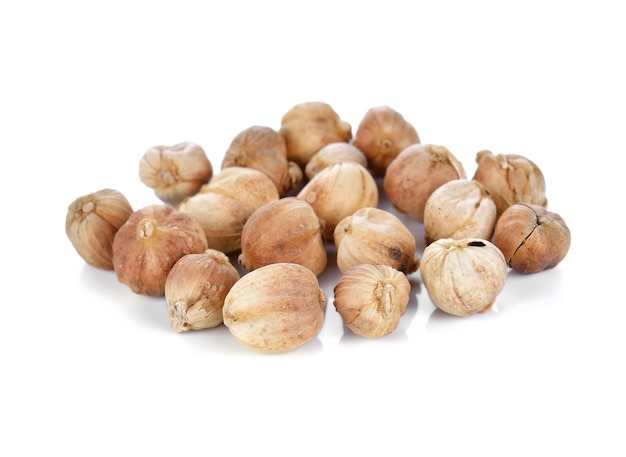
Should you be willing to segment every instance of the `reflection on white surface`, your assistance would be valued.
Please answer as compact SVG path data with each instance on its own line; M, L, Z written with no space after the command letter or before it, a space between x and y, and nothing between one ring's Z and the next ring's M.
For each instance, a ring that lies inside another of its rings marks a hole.
M549 311L551 306L561 301L566 291L564 273L561 267L531 275L523 275L510 270L505 285L491 310L471 316L463 317L449 315L434 306L421 282L419 271L408 276L412 287L408 306L395 331L384 337L372 340L355 334L346 327L333 305L333 288L340 275L336 262L336 254L333 246L329 244L329 262L327 268L318 278L327 298L324 324L318 336L309 342L293 351L305 356L324 351L325 346L331 348L337 345L343 346L378 345L382 348L403 343L410 347L414 339L421 339L430 333L486 328L493 330L500 320L511 317L527 316L535 310ZM96 303L83 306L102 306L115 308L117 319L125 319L128 325L134 326L137 332L152 331L179 339L182 344L216 355L243 355L253 351L237 343L224 325L215 328L176 334L171 328L164 297L146 297L132 293L128 287L118 282L114 272L100 270L85 264L80 268L79 287ZM231 257L231 261L236 260L236 254Z
M119 282L114 271L100 270L85 264L82 269L80 277L81 285L85 286L87 293L99 296L111 305L117 308L124 314L125 318L144 328L150 328L158 331L165 330L172 330L164 324L169 325L169 317L164 297L150 297L133 293L129 287Z
M529 308L527 307L546 305L558 302L565 295L565 276L561 267L557 265L555 268L530 275L521 274L514 271L509 271L505 286L497 299L498 307L501 312L506 312L513 311L522 307Z

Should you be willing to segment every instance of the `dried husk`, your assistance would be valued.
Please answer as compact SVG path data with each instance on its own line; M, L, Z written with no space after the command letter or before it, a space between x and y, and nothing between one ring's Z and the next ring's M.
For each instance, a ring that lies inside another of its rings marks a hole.
M388 106L384 105L370 108L366 113L357 128L354 139L352 144L364 153L374 176L384 176L387 167L398 154L407 147L413 144L420 143L420 139L418 133L412 124L407 121L399 112Z
M515 154L494 154L488 150L481 150L476 155L477 166L473 178L483 184L490 194L496 205L498 218L507 207L515 203L530 203L547 207L546 189L544 175L538 166L531 160L521 155Z
M547 210L544 206L527 203L515 203L508 207L497 221L493 237L493 242L503 253L509 267L520 273L527 274L535 273L555 267L564 259L568 252L571 244L571 233L563 218L559 214Z
M311 205L318 217L322 222L324 239L332 242L335 226L344 218L352 214L359 209L366 207L378 207L379 196L377 183L366 167L354 162L345 162L332 165L322 170L309 181L296 196L304 200Z
M361 264L351 268L341 275L334 288L334 307L341 316L347 328L356 334L370 338L378 338L390 334L397 328L409 302L411 287L406 275L387 265L379 265Z
M178 209L192 216L200 223L207 240L208 247L228 254L239 250L241 246L241 233L246 222L250 216L256 209L265 204L279 199L279 194L274 184L266 174L258 170L251 168L233 166L225 168L215 175L208 184L202 187L199 193L186 199L179 205Z
M316 275L322 274L327 264L327 254L325 241L322 234L322 226L318 217L309 203L296 197L284 197L279 200L262 205L250 217L243 228L241 236L241 252L238 258L239 264L246 270L251 271L273 263L294 263L302 265L309 269Z
M323 147L308 160L304 172L307 179L311 179L323 169L336 163L351 162L358 163L366 168L368 167L366 155L352 144L345 142L334 142Z
M231 264L229 258L219 250L207 249L204 253L184 255L172 266L165 283L165 295L171 326L174 331L179 333L194 330L199 330L217 327L223 322L222 310L225 297L235 283L240 277L238 270Z
M457 240L444 238L435 241L425 248L422 256L420 268L421 278L430 297L436 307L449 314L457 316L468 316L481 312L485 312L491 309L498 295L502 290L506 280L508 269L505 259L501 251L489 241L476 238L468 238Z
M285 140L287 148L287 158L297 163L303 170L311 157L326 145L335 142L349 142L352 138L352 129L350 124L342 120L329 103L310 101L295 105L282 117L279 132Z
M394 160L389 164L383 180L383 188L390 202L396 210L419 222L423 222L425 205L428 198L441 185L451 180L467 178L462 163L446 148L442 146L429 144L414 144L402 150Z
M73 201L68 207L65 226L67 236L78 254L86 263L94 267L107 270L113 270L112 253L112 246L114 237L118 229L123 225L133 212L132 208L128 200L120 191L106 188L80 197Z
M326 298L316 276L307 268L297 264L287 263L277 263L262 267L243 276L231 289L225 297L223 312L224 324L237 341L248 348L265 353L281 353L296 349L314 338L322 328Z
M425 246L440 238L452 238L456 239L469 238L478 238L491 240L496 220L496 207L488 192L481 183L475 180L457 179L448 182L442 185L433 192L426 202L424 213L424 220L423 224L425 236Z
M287 148L284 138L278 131L266 126L253 125L247 128L237 134L233 139L223 158L221 166L222 169L234 166L254 168L266 174L274 183L281 197L291 190L297 188L303 178L303 171L296 163L287 159Z
M185 198L197 193L201 187L209 181L213 174L213 168L205 152L198 144L191 142L182 142L171 146L155 146L146 151L139 162L139 177L143 183L154 190L156 196L165 203L176 206Z
M112 261L117 278L120 282L126 285L136 294L152 296L164 296L167 276L174 263L187 254L202 253L207 249L207 243L201 226L193 217L166 204L156 204L147 206L135 211L119 229L114 237Z
M391 212L375 207L359 209L353 214L343 219L337 224L334 234L334 243L337 249L337 266L342 273L359 264L388 265L406 274L413 273L418 269L420 262L416 253L416 241L413 235L403 222Z

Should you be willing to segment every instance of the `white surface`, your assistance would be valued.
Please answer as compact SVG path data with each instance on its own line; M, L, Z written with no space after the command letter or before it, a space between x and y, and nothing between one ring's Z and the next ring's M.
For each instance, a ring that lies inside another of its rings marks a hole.
M3 327L0 333L0 455L145 455L198 452L223 455L524 455L625 455L624 437L626 312L624 308L621 223L624 193L620 165L624 155L624 27L615 2L529 2L511 8L502 2L230 2L200 9L192 2L59 2L4 2L0 8L1 59L0 132L3 155ZM91 269L75 254L63 230L67 205L77 197L104 187L117 188L138 208L157 200L137 177L137 161L150 146L192 140L203 146L217 169L227 145L238 132L255 123L278 128L281 116L296 103L311 100L327 101L355 129L368 108L385 103L402 113L417 129L423 142L445 145L473 174L475 153L481 149L526 155L538 164L546 177L549 208L564 217L572 232L572 247L565 260L554 270L526 277L512 273L492 312L459 320L436 311L415 273L412 301L396 332L380 340L365 340L345 332L332 304L333 264L320 279L329 296L324 327L316 339L293 352L272 356L256 353L236 343L225 328L177 335L170 330L164 300L135 296L109 272Z

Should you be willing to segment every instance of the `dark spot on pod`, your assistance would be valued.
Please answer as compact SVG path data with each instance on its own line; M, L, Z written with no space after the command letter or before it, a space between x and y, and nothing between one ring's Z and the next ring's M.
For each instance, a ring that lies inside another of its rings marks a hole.
M388 254L390 258L394 260L398 260L401 258L402 254L402 252L400 248L396 247L393 247L388 249Z

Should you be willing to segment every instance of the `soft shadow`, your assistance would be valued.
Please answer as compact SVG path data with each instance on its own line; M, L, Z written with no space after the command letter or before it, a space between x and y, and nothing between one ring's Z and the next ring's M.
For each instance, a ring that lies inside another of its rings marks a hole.
M239 255L241 254L241 250L237 250L227 254L231 264L236 268L240 275L240 276L244 276L244 275L249 272L243 268L239 262Z
M263 356L272 356L277 357L295 353L298 357L318 354L323 351L323 346L319 338L315 337L297 348L281 353L266 353L249 348L237 341L223 323L218 326L213 328L198 330L192 330L178 334L182 342L187 346L199 352L214 354L219 351L220 356L254 357Z
M523 308L543 307L548 304L553 303L565 295L566 289L566 281L562 269L558 266L552 269L532 274L522 274L512 270L509 271L505 285L503 289L496 299L498 309L502 312L509 312Z
M332 242L326 241L327 259L327 263L326 267L322 273L318 275L318 281L321 289L323 290L328 304L334 296L334 288L341 275L341 273L337 265L337 253L335 244Z
M127 286L118 281L114 271L97 269L86 264L82 269L80 281L92 292L109 298L111 303L114 303L132 318L144 325L161 330L170 331L170 324L166 301L164 296L156 297L150 297L136 294Z
M417 277L409 276L408 275L408 279L411 286L411 292L410 290L409 300L404 314L401 318L399 322L398 327L394 332L400 330L406 333L406 332L410 327L417 314L418 310L418 296L421 291L421 284Z
M129 313L132 317L150 327L165 332L172 332L168 309L166 300L164 296L156 297L151 297L133 294L132 298L127 300Z
M390 344L396 344L408 341L408 337L405 330L399 326L389 334L376 338L371 338L359 335L353 332L343 324L343 334L340 339L340 345L349 347L354 346L374 344L381 344L378 342L384 342Z
M414 236L416 243L416 252L420 254L424 251L424 236L425 234L423 224L411 218L394 207L392 203L389 200L384 191L384 178L377 177L376 180L379 192L379 201L378 208L391 213L400 219L400 220Z
M490 310L482 313L478 313L467 316L458 316L447 313L436 307L434 309L428 317L426 324L426 329L429 331L450 331L460 327L466 325L471 321L473 325L489 322L498 318L498 311L495 305Z
M389 334L375 338L371 338L356 334L343 323L343 333L340 339L340 344L346 346L350 346L372 344L373 341L382 341L395 344L396 343L408 341L408 336L406 332L406 328L402 324L402 323L406 313L400 319L398 326Z
M80 275L80 284L85 286L89 290L100 295L110 297L117 301L127 297L129 292L132 293L128 287L119 282L115 273L113 270L105 270L96 268L84 263Z
M191 330L184 332L177 333L177 336L183 344L192 349L199 352L212 354L218 353L223 356L248 356L252 351L236 341L226 326L222 323L216 327L198 330Z

